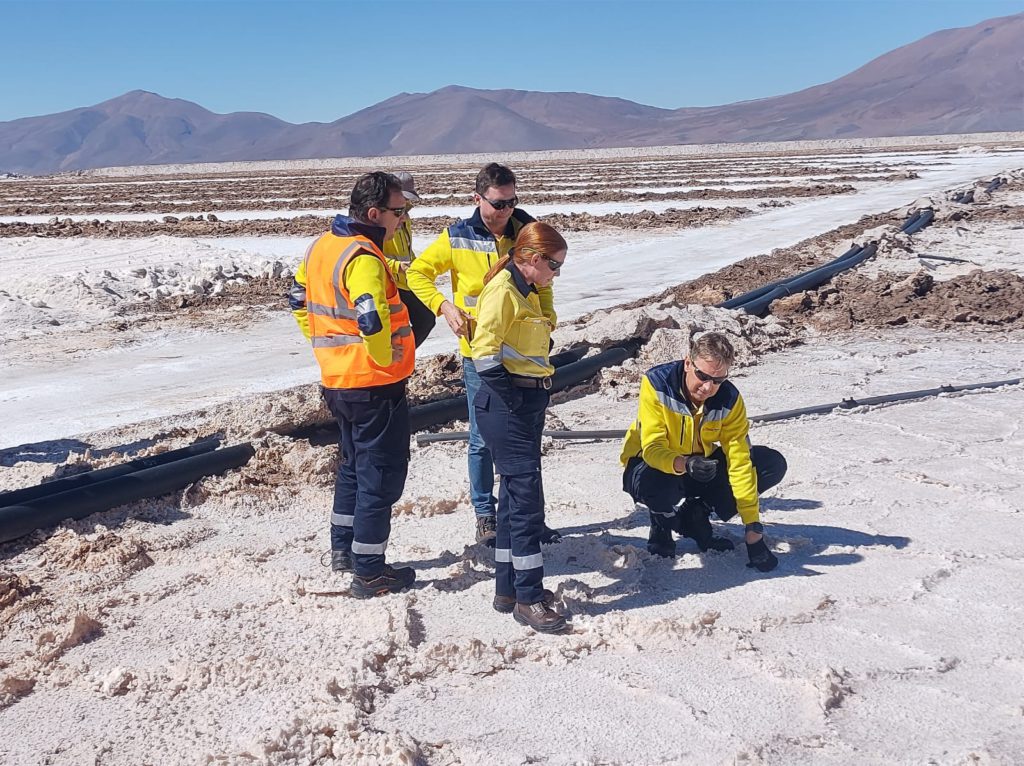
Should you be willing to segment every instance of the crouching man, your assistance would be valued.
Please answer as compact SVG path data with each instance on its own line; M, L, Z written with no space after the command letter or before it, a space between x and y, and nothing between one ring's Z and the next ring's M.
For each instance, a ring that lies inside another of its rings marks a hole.
M627 432L620 459L624 467L623 488L635 502L646 506L652 518L647 550L662 557L675 557L674 533L694 539L701 551L734 549L732 541L714 535L709 517L713 511L723 522L738 514L744 523L749 566L768 573L779 563L768 547L760 521L758 496L784 478L787 466L781 453L763 446L750 447L745 403L735 386L727 380L735 354L730 342L722 333L708 332L694 339L686 359L650 368L641 380L638 417Z

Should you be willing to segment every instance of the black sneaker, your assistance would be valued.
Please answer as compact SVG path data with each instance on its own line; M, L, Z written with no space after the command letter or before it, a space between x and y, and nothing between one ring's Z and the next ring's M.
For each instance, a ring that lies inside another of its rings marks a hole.
M493 516L476 516L476 529L475 538L477 543L493 541L496 536L496 518Z
M353 578L350 590L353 596L360 599L366 599L385 594L398 592L412 585L416 578L415 571L410 567L393 568L389 565L385 565L384 570L381 574L373 578L368 579L357 575Z
M548 545L560 543L562 539L561 533L557 530L549 527L545 524L541 532L540 539L540 543L544 545Z
M512 612L517 602L515 596L503 596L495 595L492 602L493 608L498 612L507 614ZM555 599L554 592L544 588L542 604L549 609L553 606Z
M335 572L351 572L353 569L350 551L331 550L322 554L321 563L324 567L330 566L331 570ZM328 553L331 559L328 562Z

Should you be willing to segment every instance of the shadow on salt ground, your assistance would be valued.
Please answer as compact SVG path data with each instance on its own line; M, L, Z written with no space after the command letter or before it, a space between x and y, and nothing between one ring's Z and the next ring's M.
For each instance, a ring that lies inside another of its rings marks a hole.
M0 467L11 467L21 462L44 463L63 463L74 453L83 453L92 446L88 443L74 439L61 439L20 445L0 450Z
M910 542L908 537L875 535L840 527L824 525L772 523L767 530L770 543L788 543L789 551L777 553L780 566L770 573L760 573L746 567L746 556L741 534L728 534L729 526L716 524L716 534L729 536L736 544L736 551L724 553L699 553L692 540L678 540L677 551L682 556L700 556L700 568L675 569L673 561L652 557L640 558L632 565L618 570L601 568L602 574L616 578L615 582L594 588L584 587L585 599L572 599L576 611L592 615L660 605L691 595L714 593L745 585L753 580L772 579L794 576L809 577L824 574L816 568L850 565L860 562L865 557L855 552L825 553L830 547L853 548L885 546L903 550ZM630 546L643 552L645 540L605 533L599 536L599 542L623 552ZM579 574L578 563L555 555L545 561L545 573L553 575ZM576 585L568 582L563 584L572 590Z
M759 502L761 508L766 510L777 511L809 510L821 508L823 502L817 500L794 498L760 497Z
M771 573L760 573L747 568L741 525L716 523L716 533L729 537L736 543L736 551L724 553L699 553L693 541L681 538L676 544L679 557L700 556L700 568L675 569L675 562L651 556L646 550L648 517L645 511L634 511L621 520L561 528L563 543L545 547L545 576L570 577L559 586L576 612L595 615L607 612L656 606L695 594L719 592L744 585L753 580L798 576L806 577L824 574L815 568L851 565L864 560L857 552L825 553L832 548L854 548L886 546L902 550L911 542L909 537L876 535L840 527L823 525L772 523L767 533L771 543L785 543L790 550L778 553L780 566ZM493 550L479 544L466 546L461 554L446 551L433 559L403 562L418 569L461 565L463 571L427 582L446 592L462 591L492 577ZM774 510L816 508L822 504L813 500L791 499L764 504ZM595 571L615 581L595 588L573 578ZM610 528L619 531L637 529L642 533L633 536L611 533ZM569 594L579 590L581 599Z

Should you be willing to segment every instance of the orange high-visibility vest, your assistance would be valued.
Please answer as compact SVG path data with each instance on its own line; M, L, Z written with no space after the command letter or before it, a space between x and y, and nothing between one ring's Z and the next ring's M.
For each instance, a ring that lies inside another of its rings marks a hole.
M312 245L305 258L307 305L312 346L321 370L322 384L328 388L364 388L385 385L405 380L413 371L415 359L415 345L407 309L399 296L398 289L381 252L372 241L365 237L341 237L326 232ZM371 254L381 262L390 319L393 360L389 366L380 368L367 351L357 323L357 310L344 282L344 273L351 259L361 254Z

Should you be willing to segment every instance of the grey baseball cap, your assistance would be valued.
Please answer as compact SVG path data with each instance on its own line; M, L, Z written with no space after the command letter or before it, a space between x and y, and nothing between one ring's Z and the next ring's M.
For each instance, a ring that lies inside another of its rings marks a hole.
M413 202L420 202L420 197L416 192L414 179L411 174L406 171L399 171L393 174L399 181L401 185L403 194L406 199Z

